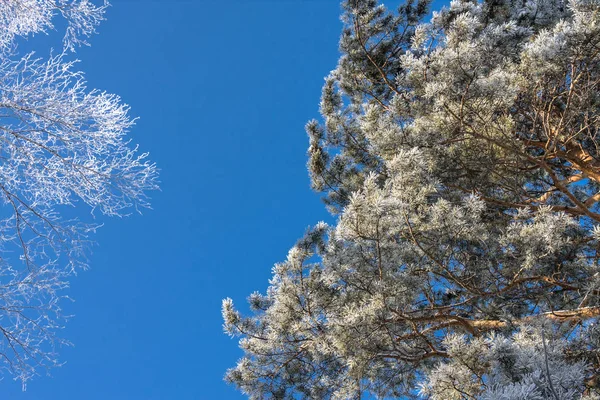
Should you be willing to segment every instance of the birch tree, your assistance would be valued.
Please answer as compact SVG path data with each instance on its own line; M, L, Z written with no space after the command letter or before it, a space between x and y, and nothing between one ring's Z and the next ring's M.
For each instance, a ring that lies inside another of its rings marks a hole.
M596 0L454 0L426 21L427 1L409 1L393 12L373 0L349 0L343 3L344 29L340 44L342 54L337 67L326 79L321 102L322 122L312 121L306 125L310 141L308 166L314 188L324 193L326 204L338 221L332 227L319 222L290 250L287 260L275 266L267 293L250 295L251 316L242 315L228 298L223 302L224 330L239 337L244 356L225 378L253 399L322 399L403 398L444 400L459 399L599 399L600 347L600 265L600 155L598 145L600 62L600 3Z
M10 376L24 384L34 376L60 364L56 354L58 345L67 343L56 334L66 319L60 307L69 278L76 270L87 267L86 251L97 224L94 220L82 221L65 216L71 207L88 207L97 214L120 216L148 205L146 193L156 188L156 168L146 157L129 144L126 134L135 121L128 114L129 108L118 96L101 91L88 89L82 73L78 69L72 54L78 46L83 45L103 18L107 3L96 5L87 0L0 0L0 203L2 207L0 213L0 366ZM61 26L65 26L62 51L45 57L18 52L21 41L36 34L54 33L53 20L62 18Z

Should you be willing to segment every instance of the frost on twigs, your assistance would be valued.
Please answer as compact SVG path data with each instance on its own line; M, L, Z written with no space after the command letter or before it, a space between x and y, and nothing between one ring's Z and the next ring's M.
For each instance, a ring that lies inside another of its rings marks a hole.
M87 44L85 39L95 32L95 29L104 18L103 16L108 4L106 0L99 6L89 0L0 0L0 50L4 51L12 45L16 37L27 37L39 33L47 33L54 29L53 20L59 14L67 23L66 31L63 40L65 49L74 51L77 45Z
M59 364L56 353L59 345L68 343L56 336L67 316L62 313L61 304L69 276L87 265L86 255L93 232L98 226L98 222L88 223L69 217L69 208L85 206L100 215L121 216L148 206L147 191L157 189L157 170L144 153L131 146L126 136L134 121L129 114L129 107L116 95L87 88L83 76L66 52L44 58L31 54L17 55L14 40L53 29L52 19L59 14L66 20L65 48L72 50L94 31L108 3L97 6L86 0L0 0L0 204L0 352L0 367L24 384L35 375Z

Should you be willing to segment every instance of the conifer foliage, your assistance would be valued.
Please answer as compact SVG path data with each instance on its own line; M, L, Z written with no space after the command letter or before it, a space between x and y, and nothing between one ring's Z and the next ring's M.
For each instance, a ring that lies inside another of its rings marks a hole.
M326 80L321 101L322 122L311 121L307 126L310 141L308 166L314 189L324 192L327 206L337 217L336 225L317 224L290 250L287 260L275 266L267 293L250 295L251 316L241 315L227 298L222 305L226 332L239 337L245 355L225 377L253 399L300 399L418 398L440 400L600 399L600 264L600 154L598 134L600 110L600 0L456 0L426 21L428 1L408 2L393 12L373 0L346 0L343 5L342 55L336 68Z

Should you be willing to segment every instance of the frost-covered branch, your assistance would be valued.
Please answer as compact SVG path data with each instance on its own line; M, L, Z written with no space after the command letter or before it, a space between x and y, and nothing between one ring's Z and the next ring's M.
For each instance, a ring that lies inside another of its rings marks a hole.
M0 50L5 51L11 48L16 38L29 36L39 33L46 33L54 29L53 20L58 13L67 23L66 31L64 37L64 48L74 51L76 46L88 43L84 40L96 31L94 30L104 18L103 16L108 4L106 0L100 5L95 5L91 0L1 0L0 5Z
M121 216L148 206L147 191L157 189L157 171L154 165L130 143L126 135L135 121L129 114L129 107L116 95L87 88L83 75L66 52L43 59L32 54L18 55L18 39L53 30L53 19L58 16L66 20L65 50L73 50L94 32L103 15L108 3L95 4L87 0L0 0L0 205L0 346L0 367L24 384L35 375L60 364L56 353L58 346L69 343L56 335L68 317L62 313L61 306L70 276L76 271L87 266L86 254L91 242L90 236L98 226L98 222L87 222L64 216L69 214L68 208L86 207L97 214Z

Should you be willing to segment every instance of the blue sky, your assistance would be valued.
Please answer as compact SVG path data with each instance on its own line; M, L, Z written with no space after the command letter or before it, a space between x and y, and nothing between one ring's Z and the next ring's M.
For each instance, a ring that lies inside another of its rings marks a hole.
M328 217L318 195L310 191L306 167L307 138L302 128L308 119L317 117L322 78L337 64L337 43L341 27L338 0L242 1L181 1L113 0L105 21L91 41L92 47L77 51L90 86L119 94L132 108L132 114L141 117L131 135L161 168L162 191L153 194L153 209L125 219L106 219L90 259L91 270L77 274L68 293L76 302L64 306L73 317L62 334L76 345L60 351L64 366L29 383L26 393L6 375L2 384L3 398L35 400L239 399L244 398L221 380L224 373L241 355L236 341L221 333L220 301L228 295L241 304L252 291L266 289L273 263L284 260L289 248L308 226Z

